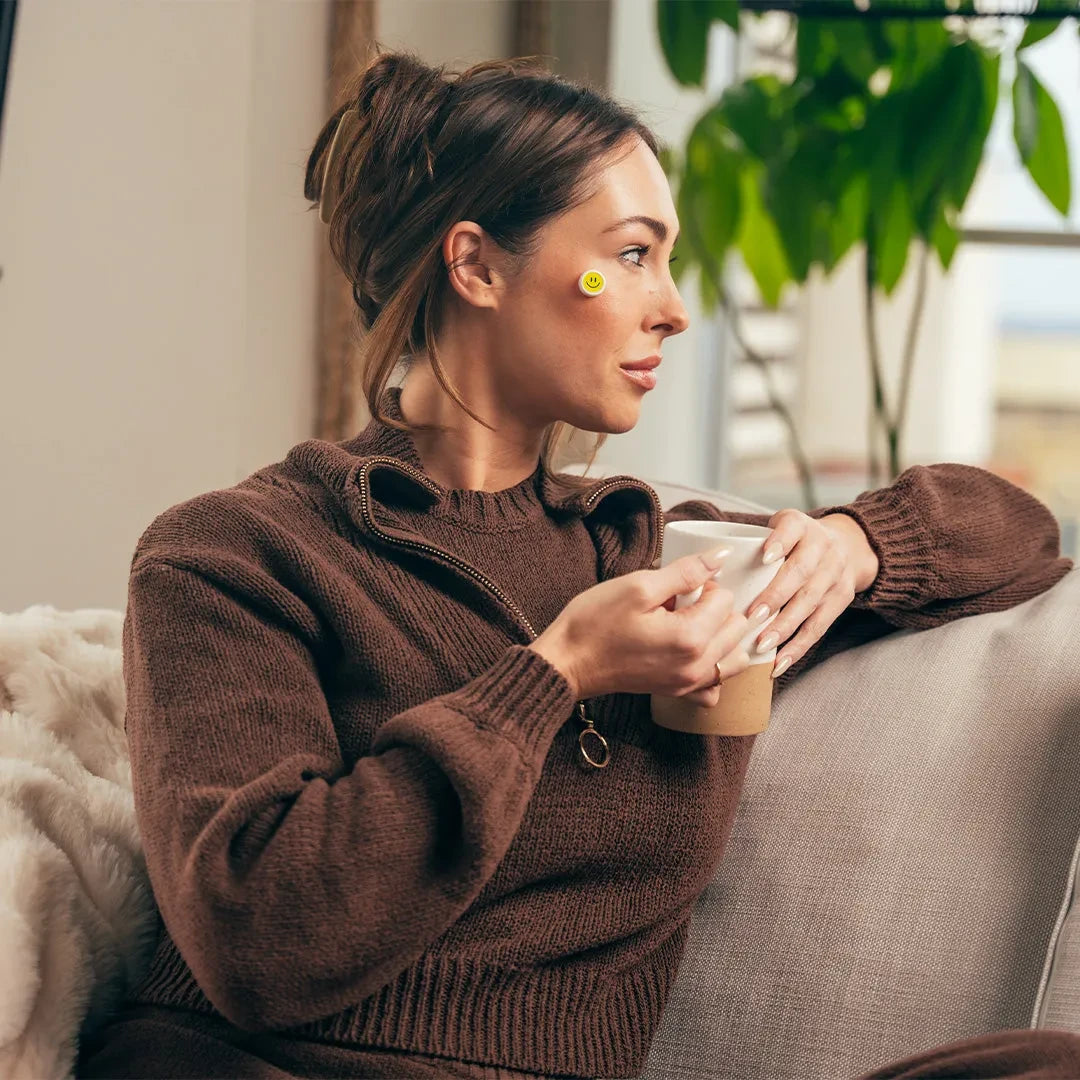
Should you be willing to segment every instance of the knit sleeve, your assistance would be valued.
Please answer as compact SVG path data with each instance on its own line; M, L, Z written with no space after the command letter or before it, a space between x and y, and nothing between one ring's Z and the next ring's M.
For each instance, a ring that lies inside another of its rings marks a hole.
M367 755L346 766L309 642L317 621L297 597L271 578L246 567L240 585L156 559L133 569L123 630L126 717L136 810L151 884L167 929L208 999L235 1025L250 1032L290 1027L333 1014L390 982L462 915L492 875L518 829L554 735L574 710L574 691L560 671L527 646L513 645L490 667L461 687L396 714L381 725Z
M1039 595L1061 580L1074 564L1060 554L1060 530L1051 510L1031 494L983 468L955 463L908 467L891 485L861 493L853 502L807 511L814 519L845 512L859 523L879 560L879 573L870 587L856 595L852 603L808 653L777 680L781 684L841 649L872 640L896 628L927 629L965 616L1006 609ZM665 520L722 520L767 525L772 515L722 511L706 500L686 500L666 513Z

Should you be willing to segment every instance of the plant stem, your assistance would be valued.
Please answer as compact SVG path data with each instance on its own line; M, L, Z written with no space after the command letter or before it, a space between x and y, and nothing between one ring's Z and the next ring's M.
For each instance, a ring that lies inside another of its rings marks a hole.
M867 419L868 458L867 473L867 485L871 488L878 487L880 478L880 464L877 454L879 433L878 432L879 416L876 405L870 400Z
M900 472L899 449L899 441L905 420L918 333L924 313L927 287L930 245L923 241L918 267L918 274L915 297L912 312L909 321L903 356L903 363L896 423L890 445L891 456L890 463L894 479Z
M880 470L877 454L877 421L883 423L889 432L891 424L890 413L885 398L879 341L877 336L876 321L874 260L871 246L868 242L865 249L864 279L865 323L871 369L874 414L871 419L869 449L870 484L875 485L879 482Z
M769 362L749 345L742 330L737 308L725 286L715 275L711 275L734 338L746 358L760 370L763 378L770 406L781 418L788 430L789 449L799 474L806 510L818 507L810 464L798 436L794 419L775 386Z

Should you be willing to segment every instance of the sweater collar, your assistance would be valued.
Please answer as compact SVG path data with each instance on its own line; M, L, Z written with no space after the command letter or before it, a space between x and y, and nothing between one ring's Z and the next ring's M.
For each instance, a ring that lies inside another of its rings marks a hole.
M285 463L318 481L341 500L353 523L368 535L380 530L397 539L426 543L426 539L394 516L394 509L434 509L444 516L453 516L455 497L426 474L410 433L393 428L374 417L356 437L336 443L312 438L291 448ZM610 550L613 573L626 572L614 565L628 563L628 570L650 565L658 557L663 529L663 513L657 492L644 481L625 474L600 478L578 491L566 491L539 462L534 478L536 491L543 506L554 515L581 516L604 535L601 546ZM400 385L386 387L379 402L386 415L401 420ZM617 545L609 532L612 528L618 533ZM623 549L621 557L614 551L616 547Z

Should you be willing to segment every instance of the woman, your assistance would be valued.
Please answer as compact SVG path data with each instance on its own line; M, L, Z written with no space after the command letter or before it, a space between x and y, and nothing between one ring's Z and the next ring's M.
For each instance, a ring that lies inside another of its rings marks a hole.
M660 691L715 704L718 683L750 662L738 644L750 622L697 556L657 567L665 516L651 487L627 475L600 481L555 475L551 463L564 429L622 433L637 423L646 386L621 368L651 356L688 321L667 266L679 227L653 134L618 103L516 62L483 63L452 79L404 54L379 54L320 133L308 164L305 194L320 207L366 328L363 379L373 420L342 444L310 439L232 488L201 494L161 514L140 537L132 564L123 646L135 801L162 927L151 969L117 1018L83 1042L79 1077L630 1077L640 1074L676 974L694 903L717 871L755 737L687 737L650 723L648 694ZM759 601L778 613L777 691L830 654L901 627L926 627L1023 602L1067 573L1053 516L1032 496L976 467L938 465L908 469L892 486L814 513L721 514L704 502L684 502L665 517L720 517L769 525L786 562ZM882 1069L873 1077L978 1076L1065 1078L1080 1069L1080 1038L1020 1030L979 1036ZM676 613L673 598L706 583L699 603ZM578 286L587 271L606 282L594 296ZM409 360L404 385L387 384L403 354Z

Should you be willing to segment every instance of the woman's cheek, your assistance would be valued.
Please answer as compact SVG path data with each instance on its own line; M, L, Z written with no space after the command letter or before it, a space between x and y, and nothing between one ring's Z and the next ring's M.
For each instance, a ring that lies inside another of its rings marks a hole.
M628 336L626 327L627 317L625 303L622 298L612 293L612 285L610 280L604 292L598 296L584 299L578 310L580 331L598 342L604 342L616 347Z

